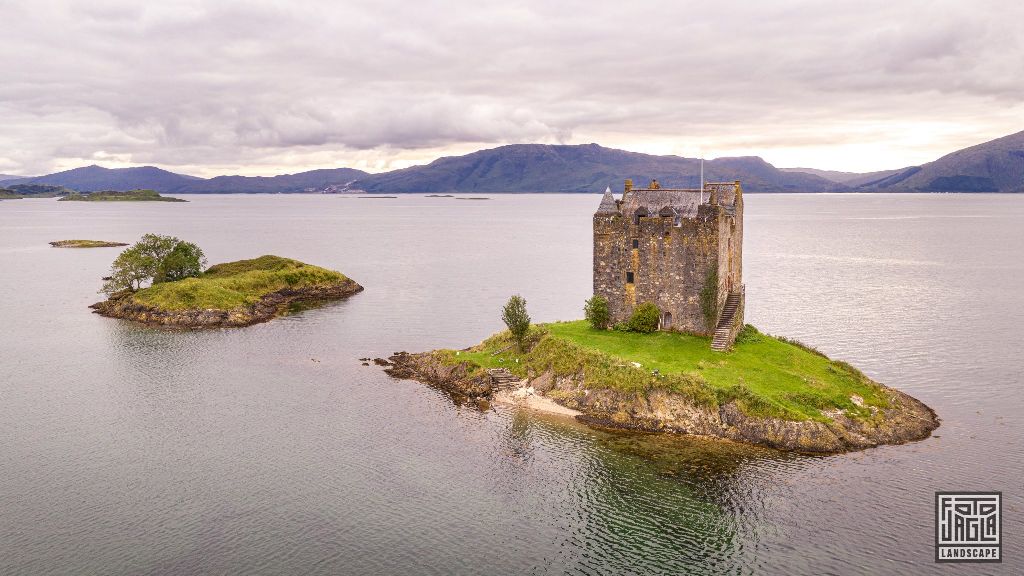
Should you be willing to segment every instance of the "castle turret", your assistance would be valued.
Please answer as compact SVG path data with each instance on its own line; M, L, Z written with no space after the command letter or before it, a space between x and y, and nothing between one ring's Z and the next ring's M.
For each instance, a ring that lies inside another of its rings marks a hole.
M604 213L613 213L617 212L617 205L609 186L607 187L597 211L599 214Z

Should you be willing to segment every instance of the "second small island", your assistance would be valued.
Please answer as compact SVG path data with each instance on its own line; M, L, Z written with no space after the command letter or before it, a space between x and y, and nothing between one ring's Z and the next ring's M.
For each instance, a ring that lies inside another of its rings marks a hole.
M263 322L287 313L292 305L299 303L312 303L342 299L362 291L363 287L341 273L280 256L266 255L256 258L213 265L200 275L170 282L163 282L134 291L126 290L114 293L108 299L90 306L100 315L131 320L145 324L187 328L237 327Z
M174 197L163 196L154 190L144 189L127 191L98 191L86 193L74 193L61 197L59 201L115 202L133 201L134 202L150 202L154 201L163 202L188 202L187 200Z

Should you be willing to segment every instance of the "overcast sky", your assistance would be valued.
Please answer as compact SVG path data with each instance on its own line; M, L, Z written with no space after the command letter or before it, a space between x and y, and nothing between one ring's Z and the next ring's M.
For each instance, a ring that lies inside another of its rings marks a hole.
M263 175L345 165L377 172L507 143L590 143L650 153L704 156L760 155L776 165L864 171L922 163L959 148L1024 129L1024 1L957 2L877 1L622 1L450 2L373 0L306 2L0 0L0 173L37 174L94 163L110 167L150 164L202 176L230 173Z

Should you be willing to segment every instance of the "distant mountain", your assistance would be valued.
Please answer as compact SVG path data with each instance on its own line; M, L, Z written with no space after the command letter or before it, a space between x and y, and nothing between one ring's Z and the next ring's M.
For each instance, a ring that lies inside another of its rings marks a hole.
M107 190L116 190L123 191L137 189L153 189L161 191L169 191L200 179L194 177L177 174L151 166L113 169L92 165L38 177L21 179L5 182L5 185L18 184L40 184L62 186L83 192Z
M0 174L0 182L3 182L9 180L16 180L26 178L22 176L4 174Z
M787 172L801 172L816 175L832 181L853 187L857 187L866 184L875 182L901 172L907 169L901 169L887 170L864 173L823 170L811 168L780 168L780 170Z
M968 192L1024 192L1024 131L960 150L923 165L906 169L881 180L861 185L863 189L883 191Z
M112 169L90 166L38 177L0 180L5 188L18 183L61 186L79 191L151 189L164 193L280 193L366 191L371 193L438 192L600 192L608 185L617 190L628 177L641 187L656 177L664 187L697 187L700 179L700 160L691 158L643 154L593 145L553 145L521 144L487 149L460 156L440 158L428 164L374 175L350 168L323 169L271 177L220 176L208 179L178 174L154 167ZM920 166L866 173L829 171L806 168L777 168L758 157L725 157L704 162L705 181L741 181L746 192L924 191L933 192L1024 192L1024 131L992 141L967 148Z
M367 172L349 168L315 170L294 174L289 174L270 177L221 176L205 180L195 180L168 192L191 193L291 193L309 191L320 191L333 186L345 187L360 178L370 176Z
M658 156L605 148L596 144L580 145L546 145L522 144L504 146L455 157L444 157L428 164L365 177L355 182L351 187L374 192L600 192L607 186L618 187L629 177L638 185L646 185L652 177L666 187L697 187L700 179L700 160L675 156ZM845 186L811 174L783 172L758 157L735 157L707 161L704 168L706 181L742 180L744 189L753 192L813 192L846 190Z

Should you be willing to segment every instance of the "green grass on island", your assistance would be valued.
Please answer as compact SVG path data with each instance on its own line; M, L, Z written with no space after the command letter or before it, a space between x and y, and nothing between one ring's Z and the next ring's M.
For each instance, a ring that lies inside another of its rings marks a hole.
M73 239L69 240L54 241L49 243L51 246L61 248L89 248L112 247L128 246L127 243L106 241Z
M214 265L197 277L157 284L134 293L132 297L136 302L166 310L207 309L228 310L253 304L263 296L282 289L334 284L347 280L346 276L338 272L277 256L267 255L258 258Z
M516 353L508 332L497 334L468 351L441 351L446 362L468 361L481 368L501 367L524 377L529 369L536 375L550 368L558 375L585 373L588 388L609 388L640 393L659 387L681 394L704 406L716 406L735 400L741 409L749 415L794 420L829 420L822 411L842 409L852 418L871 417L870 406L888 408L887 396L879 385L845 362L831 360L818 352L795 342L762 334L749 325L744 328L731 352L711 351L709 338L671 332L640 333L592 329L586 321L574 321L532 326L533 347L525 354ZM863 398L863 407L854 402L853 396Z
M63 197L58 201L152 201L175 202L187 202L187 200L171 197L162 196L157 192L153 190L134 190L130 191L100 191L88 193L74 193Z

